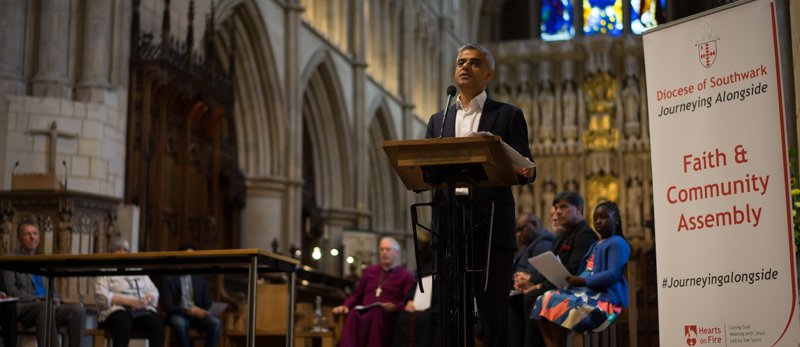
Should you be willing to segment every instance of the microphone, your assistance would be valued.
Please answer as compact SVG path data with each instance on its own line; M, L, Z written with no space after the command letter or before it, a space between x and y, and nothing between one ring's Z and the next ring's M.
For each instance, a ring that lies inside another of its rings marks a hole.
M62 164L65 170L64 183L64 190L66 190L67 186L68 174L67 165L65 160L62 160Z
M440 137L441 139L443 136L447 115L451 101L453 96L455 96L457 91L455 86L449 85L446 90L447 94L446 105L443 112L443 116L442 125L439 138Z
M16 161L14 166L11 171L12 176L13 175L15 170L19 165L20 164L19 161Z

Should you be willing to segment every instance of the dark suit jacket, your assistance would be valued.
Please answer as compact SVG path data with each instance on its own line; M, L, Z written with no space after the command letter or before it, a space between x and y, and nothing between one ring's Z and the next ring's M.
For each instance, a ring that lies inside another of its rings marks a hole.
M522 110L515 106L493 100L487 97L481 115L478 131L487 131L499 136L509 145L523 156L533 160L528 143L527 125ZM485 212L488 210L488 202L493 202L495 206L492 246L497 247L516 248L515 233L515 202L510 187L497 187L495 188L475 188L472 193L473 203L486 205ZM438 137L442 127L443 113L439 112L431 117L427 127L426 138ZM456 106L452 105L448 110L444 128L444 137L454 137L455 133ZM445 191L438 190L434 196L434 201L443 201ZM533 180L523 177L519 177L519 184L526 184ZM488 212L483 215L473 216L476 222L480 222L481 218L488 218Z
M180 314L186 316L186 310L181 305L182 290L179 275L165 276L162 282L161 295L160 297L162 306L167 315ZM193 298L195 306L207 310L212 306L211 292L206 279L203 275L192 274Z
M31 274L8 271L2 271L3 280L6 289L5 291L9 296L18 297L20 303L36 301L37 297L35 293L35 288ZM41 277L42 283L46 289L48 285L48 279L45 277ZM53 295L54 299L60 297L56 291ZM21 254L16 253L15 253L9 255L19 255Z
M542 230L537 235L535 239L517 253L514 260L514 272L523 272L531 274L530 283L535 284L541 283L545 278L532 266L528 260L530 258L551 250L552 248L552 244L555 238L551 232L546 230Z
M572 228L563 232L558 236L553 244L553 251L559 258L569 272L574 275L579 275L578 270L581 264L581 259L598 239L597 235L584 219Z
M553 244L552 252L558 257L570 274L579 275L578 271L580 267L582 258L589 250L598 239L597 235L585 220L579 223L572 228L564 231L559 234ZM544 278L541 288L530 292L526 294L526 302L531 303L535 302L538 297L548 290L556 288L553 284Z

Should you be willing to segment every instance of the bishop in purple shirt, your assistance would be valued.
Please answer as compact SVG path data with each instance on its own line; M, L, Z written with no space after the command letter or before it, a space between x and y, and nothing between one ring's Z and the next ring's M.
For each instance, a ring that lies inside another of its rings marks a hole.
M339 347L380 347L389 345L389 341L398 311L403 310L407 294L414 284L414 278L413 274L399 265L400 248L398 242L390 237L383 237L380 242L380 264L367 267L354 290L345 300L343 304L334 308L334 314L347 314Z

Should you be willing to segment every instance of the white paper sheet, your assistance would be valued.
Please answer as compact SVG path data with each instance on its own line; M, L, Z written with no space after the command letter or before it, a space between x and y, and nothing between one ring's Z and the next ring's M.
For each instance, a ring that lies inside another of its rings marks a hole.
M522 156L519 152L503 141L501 141L502 146L511 163L513 168L535 168L536 164L532 161L527 158ZM473 132L470 136L495 136L490 132L482 131L480 132Z
M528 259L529 263L535 267L544 277L558 288L564 288L568 287L568 283L566 281L566 277L570 274L553 252L549 251Z
M218 302L212 302L212 306L208 310L211 315L214 316L220 317L221 315L228 306L228 303Z
M425 310L429 308L431 304L431 299L433 290L432 285L432 276L426 276L421 279L425 292L421 293L418 285L416 288L416 292L414 298L413 303L415 310L420 311Z

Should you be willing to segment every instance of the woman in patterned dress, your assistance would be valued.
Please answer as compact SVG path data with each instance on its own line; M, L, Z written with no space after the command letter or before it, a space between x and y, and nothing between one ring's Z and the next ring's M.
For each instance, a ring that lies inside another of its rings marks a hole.
M601 238L589 250L582 260L578 276L569 275L566 279L571 287L564 289L556 289L546 292L538 298L531 313L531 318L537 320L547 347L565 346L569 330L584 333L600 331L606 328L616 320L622 309L628 305L628 289L624 274L631 250L629 245L623 236L619 210L615 202L607 201L599 204L594 211L593 218L595 227Z

